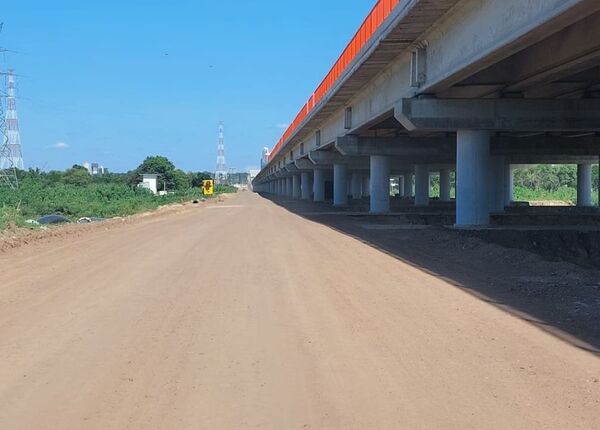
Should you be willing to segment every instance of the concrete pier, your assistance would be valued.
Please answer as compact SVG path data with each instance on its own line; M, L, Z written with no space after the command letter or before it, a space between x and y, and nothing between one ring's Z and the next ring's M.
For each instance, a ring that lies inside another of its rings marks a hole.
M348 175L347 166L344 164L334 164L334 203L333 201L334 206L346 206L348 203Z
M481 131L475 131L459 130L457 134L457 164L456 223L457 227L488 225L490 220L488 188L490 161L490 137L489 132Z
M399 176L398 179L398 185L399 195L400 197L404 197L404 190L405 186L404 185L405 177L403 176Z
M362 184L361 175L357 172L353 172L351 175L351 191L352 199L356 200L361 199L362 195Z
M377 214L390 213L390 160L388 156L372 155L370 158L370 176L371 180L370 189L370 212Z
M439 175L440 187L440 201L445 202L451 202L451 184L450 169L440 169Z
M320 169L315 169L313 176L313 182L314 202L321 202L325 201L325 179L324 170Z
M424 165L416 165L415 168L415 206L425 206L429 205L430 180L428 167Z
M404 197L412 197L413 195L414 183L414 177L412 173L407 173L409 174L404 175Z
M292 198L295 199L300 199L301 197L301 180L300 175L296 174L292 176Z
M369 197L370 195L370 179L369 175L363 175L362 180L362 196L365 197Z
M504 202L505 206L510 206L514 199L514 166L510 164L506 164L504 170Z
M310 200L312 196L313 188L313 175L309 172L302 172L301 175L301 196L303 200Z
M582 207L589 207L593 205L592 198L592 164L579 164L577 170L577 206Z
M504 177L505 173L505 157L493 156L495 157L490 157L489 186L489 191L490 212L500 212L504 211L505 201L505 181Z

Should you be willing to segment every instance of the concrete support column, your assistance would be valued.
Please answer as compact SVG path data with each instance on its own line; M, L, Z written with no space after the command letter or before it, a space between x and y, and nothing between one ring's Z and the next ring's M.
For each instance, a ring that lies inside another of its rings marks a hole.
M439 175L440 197L440 202L451 202L451 184L450 169L440 169Z
M314 200L316 202L321 202L325 201L325 177L323 169L315 169L314 172L313 184Z
M347 182L346 180L347 188L346 195L347 193L347 195L349 199L352 194L351 183L351 179L352 175L348 171Z
M375 214L390 213L390 159L386 156L372 155L370 158L370 212Z
M514 199L514 167L510 164L506 164L504 168L504 206L510 206Z
M362 196L365 197L369 197L370 195L370 179L369 175L364 175L362 178Z
M301 197L301 179L299 174L297 174L292 176L292 198L295 199L300 199Z
M577 206L582 207L588 207L592 206L592 164L579 164L577 171Z
M457 184L456 207L456 226L476 226L489 224L490 219L489 212L488 181L490 162L490 132L482 131L459 130L457 134L457 161L456 180Z
M414 177L412 173L409 173L404 175L404 197L413 197Z
M346 206L348 203L348 175L347 166L343 164L334 164L334 206Z
M405 196L404 191L405 193L405 176L399 176L398 179L398 183L399 195L400 197L404 197Z
M312 196L313 188L313 175L309 172L303 172L301 175L301 191L302 199L306 200L310 200Z
M490 211L495 212L500 212L504 211L505 201L505 197L504 193L505 189L505 157L495 156L490 158L489 191Z
M286 178L286 196L291 198L293 195L293 183L292 178L291 176Z
M284 196L286 193L286 185L285 178L281 178L283 179L280 179L280 195Z
M415 205L420 206L425 206L429 205L430 180L428 167L424 165L416 165L415 168Z
M351 191L352 199L361 199L362 195L362 184L361 175L357 172L353 172L351 176Z

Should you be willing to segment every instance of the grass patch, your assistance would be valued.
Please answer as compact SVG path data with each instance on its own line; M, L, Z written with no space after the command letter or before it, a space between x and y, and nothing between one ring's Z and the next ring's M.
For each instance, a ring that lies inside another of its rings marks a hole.
M577 192L575 188L569 187L560 187L555 190L533 189L521 186L515 186L514 193L514 201L563 201L573 205L577 204ZM594 191L593 198L595 203L598 204L598 193Z

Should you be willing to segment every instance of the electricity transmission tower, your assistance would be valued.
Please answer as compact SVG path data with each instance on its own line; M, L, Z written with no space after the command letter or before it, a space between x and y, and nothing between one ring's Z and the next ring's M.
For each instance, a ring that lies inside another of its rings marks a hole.
M217 152L217 163L215 175L215 184L222 184L226 182L228 177L228 173L226 169L225 155L224 132L224 126L222 122L219 125L219 136Z
M0 186L5 186L15 189L18 187L17 169L24 169L21 147L16 106L16 79L13 69L6 72L1 72L0 75L6 75L6 92L2 94L3 100L0 100ZM7 52L7 50L0 47L0 52ZM4 99L6 103L6 113L4 113ZM0 32L2 29L3 23L0 23Z

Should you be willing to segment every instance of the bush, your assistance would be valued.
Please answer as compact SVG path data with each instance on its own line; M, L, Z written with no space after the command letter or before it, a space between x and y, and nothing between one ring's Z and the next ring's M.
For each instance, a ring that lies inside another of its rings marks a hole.
M21 186L16 190L0 187L0 228L4 228L10 224L25 225L24 221L29 218L35 219L42 215L59 214L74 219L82 217L99 217L106 218L129 215L139 212L155 209L162 205L202 198L200 187L191 188L192 180L198 178L199 174L188 174L176 169L172 172L177 191L164 196L155 196L150 191L127 184L131 179L131 174L115 174L91 177L85 169L75 166L63 173L54 171L46 173L36 170L18 172ZM235 187L218 187L215 194L235 192Z

